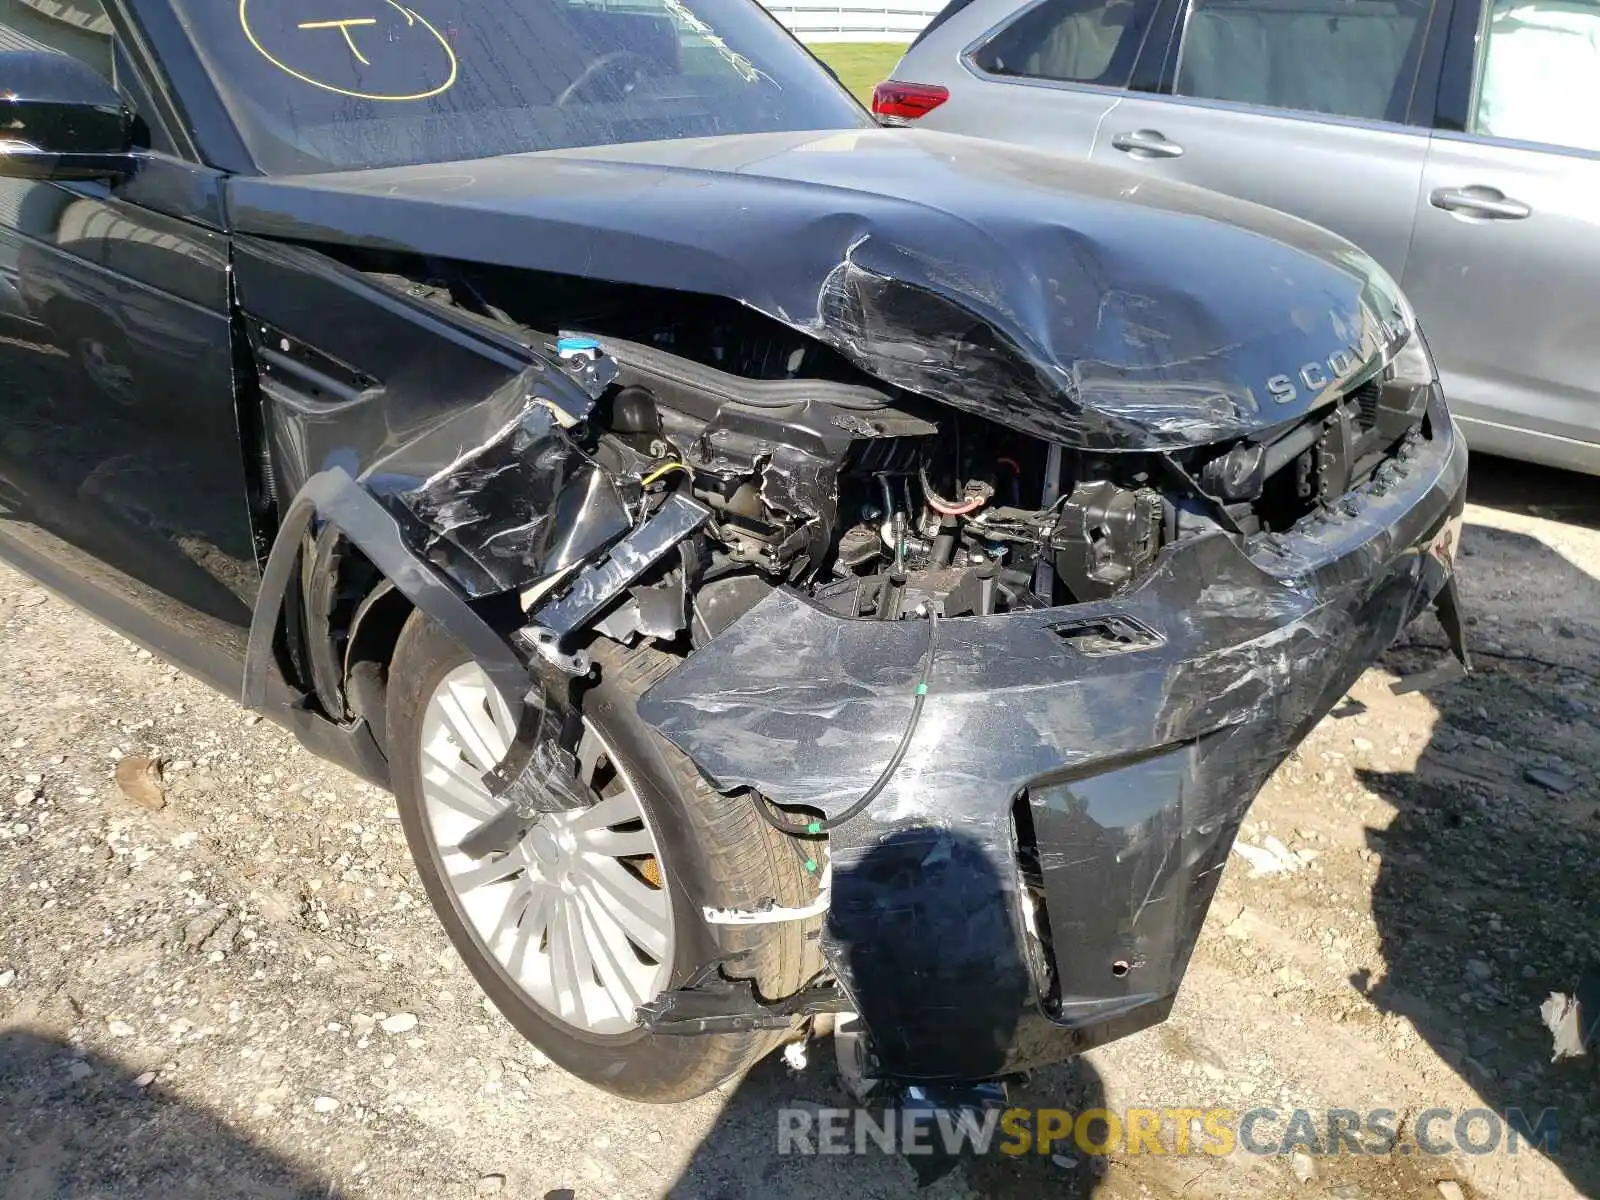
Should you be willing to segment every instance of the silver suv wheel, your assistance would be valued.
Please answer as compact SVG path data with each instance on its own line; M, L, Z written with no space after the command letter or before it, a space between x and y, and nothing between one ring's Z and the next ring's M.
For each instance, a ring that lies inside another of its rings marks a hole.
M511 850L476 861L458 850L461 839L501 810L480 777L503 758L515 733L511 717L482 669L470 661L444 675L426 703L420 729L421 788L427 829L456 902L484 949L533 1003L560 1022L592 1035L618 1035L635 1029L634 1010L665 987L672 962L673 917L657 841L633 784L596 728L585 719L577 753L580 780L597 796L592 808L540 817Z

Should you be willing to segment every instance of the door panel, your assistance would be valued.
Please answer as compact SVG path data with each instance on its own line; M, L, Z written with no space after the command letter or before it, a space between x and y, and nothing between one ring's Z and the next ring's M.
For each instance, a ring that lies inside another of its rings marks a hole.
M1360 246L1398 279L1404 268L1428 141L1426 132L1400 127L1327 122L1227 105L1208 105L1176 98L1128 96L1103 124L1092 154L1093 161L1205 187L1275 208L1328 228ZM1164 140L1165 154L1140 148Z
M1094 161L1210 188L1290 213L1335 231L1362 247L1398 279L1404 268L1428 141L1427 131L1407 125L1415 91L1437 66L1422 67L1433 30L1431 0L1370 0L1355 6L1342 0L1192 0L1162 73L1165 86L1160 94L1130 94L1102 124L1093 152Z
M1600 156L1440 133L1432 144L1418 208L1415 243L1402 284L1417 310L1457 416L1493 426L1468 425L1469 435L1477 446L1593 471L1600 465L1600 453L1554 442L1541 446L1494 426L1517 426L1548 438L1600 443Z
M895 72L896 79L946 85L951 99L919 120L919 125L984 137L998 137L1079 158L1089 157L1098 125L1130 84L1138 85L1134 70L1147 43L1167 41L1174 16L1173 0L1038 0L1007 12L997 27L995 5L973 4L940 25L908 53Z
M225 240L214 230L125 202L102 185L0 180L0 261L12 272L20 309L0 340L0 549L101 616L226 688L238 685L232 662L241 662L258 575L235 409ZM142 185L167 168L153 158Z
M1421 317L1451 401L1474 447L1600 474L1600 207L1595 190L1600 184L1600 0L1456 0L1439 92L1434 136L1419 202L1413 255L1403 282Z
M1079 88L1065 84L970 79L952 88L952 100L916 122L920 126L981 137L1003 136L1005 140L1076 158L1088 158L1102 117L1117 103L1118 92L1096 88Z
M116 185L0 179L0 511L0 552L101 617L222 688L238 687L257 578L257 556L236 414L227 242L219 227L219 175L161 152L142 154L132 177ZM71 56L108 79L142 120L154 146L171 147L162 117L139 100L154 91L136 73L100 0L77 0L66 6L0 0L0 30L10 42Z

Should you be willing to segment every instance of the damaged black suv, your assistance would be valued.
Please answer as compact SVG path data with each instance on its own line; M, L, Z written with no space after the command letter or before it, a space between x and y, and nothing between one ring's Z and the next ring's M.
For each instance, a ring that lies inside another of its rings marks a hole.
M960 1082L1002 1079L1160 1020L1172 1003L1238 823L1266 776L1413 616L1433 602L1460 643L1451 576L1467 463L1413 315L1389 278L1353 246L1302 222L1216 195L932 131L881 128L751 0L106 0L0 0L0 548L26 570L176 663L291 726L310 748L392 788L425 886L457 948L498 1007L557 1062L598 1086L650 1101L700 1094L774 1047L834 1023L864 1078Z

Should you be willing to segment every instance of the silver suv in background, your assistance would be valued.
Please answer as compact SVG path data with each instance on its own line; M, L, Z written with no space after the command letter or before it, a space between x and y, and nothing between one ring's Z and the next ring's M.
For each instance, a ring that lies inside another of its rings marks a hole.
M1600 0L1034 0L952 0L873 97L879 118L1014 141L1232 194L1308 219L1355 241L1389 270L1415 305L1458 418L1476 449L1600 474Z

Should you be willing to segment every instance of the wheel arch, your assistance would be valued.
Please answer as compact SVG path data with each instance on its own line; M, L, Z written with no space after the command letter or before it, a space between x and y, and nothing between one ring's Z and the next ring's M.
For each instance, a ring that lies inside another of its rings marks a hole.
M285 662L279 650L282 632L289 661L331 724L365 717L381 749L385 743L381 714L383 673L403 625L413 610L422 610L481 664L515 716L520 713L528 682L527 669L501 635L446 578L407 544L399 522L344 469L335 466L310 477L286 507L265 565L248 638L241 701L249 709L265 708L274 671L283 675ZM336 601L354 609L342 634L333 630L329 617ZM339 593L348 582L356 594Z

